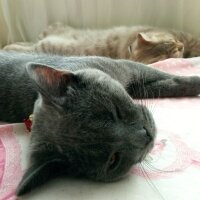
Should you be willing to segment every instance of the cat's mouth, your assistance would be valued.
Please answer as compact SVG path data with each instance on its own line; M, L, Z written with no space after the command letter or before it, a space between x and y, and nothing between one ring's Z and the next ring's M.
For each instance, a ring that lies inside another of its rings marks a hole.
M153 141L153 137L151 133L150 134L150 130L149 132L145 127L144 129L146 132L146 145L147 145Z

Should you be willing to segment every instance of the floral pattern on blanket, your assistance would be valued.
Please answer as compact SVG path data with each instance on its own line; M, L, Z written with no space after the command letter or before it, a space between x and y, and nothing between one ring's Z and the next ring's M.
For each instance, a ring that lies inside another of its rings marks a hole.
M155 144L153 149L142 164L143 168L143 169L139 166L133 168L132 172L140 176L145 176L144 171L148 174L148 178L165 178L173 176L176 172L182 172L187 168L191 166L196 167L196 166L200 168L200 151L198 151L188 146L180 137L176 134L171 132L167 132L164 130L158 130L159 136Z

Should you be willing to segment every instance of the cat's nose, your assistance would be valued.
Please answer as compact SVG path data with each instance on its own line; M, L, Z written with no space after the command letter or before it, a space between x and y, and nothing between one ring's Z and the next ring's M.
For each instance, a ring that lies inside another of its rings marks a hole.
M184 45L183 44L179 42L177 45L178 50L180 51L184 50Z
M147 144L151 142L153 139L152 135L145 129L146 133L146 136Z
M147 143L145 144L147 144L152 141L152 137L149 132L148 132L146 128L143 128L140 132L141 137L143 137L145 142Z
M149 144L153 139L150 133L144 128L139 130L138 130L136 135L137 135L135 139L134 144L135 145L139 147L143 147Z

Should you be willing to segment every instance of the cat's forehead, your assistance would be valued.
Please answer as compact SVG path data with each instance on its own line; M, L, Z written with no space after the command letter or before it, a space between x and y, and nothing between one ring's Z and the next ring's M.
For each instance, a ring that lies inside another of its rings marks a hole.
M149 31L148 36L152 41L157 42L174 42L175 40L173 36L174 35L169 34L171 33L163 32L150 32Z
M83 69L85 70L80 70L75 73L81 80L86 86L86 87L91 88L90 93L93 92L97 93L100 92L100 93L103 92L102 95L107 95L111 97L116 97L119 99L123 98L121 97L131 100L130 96L127 93L122 85L116 80L107 74L99 70L95 69Z
M97 69L95 69L87 68L89 69L79 70L76 72L74 73L77 75L84 81L87 83L94 82L94 83L97 82L101 83L102 82L106 81L111 78L108 74L106 74L103 72Z

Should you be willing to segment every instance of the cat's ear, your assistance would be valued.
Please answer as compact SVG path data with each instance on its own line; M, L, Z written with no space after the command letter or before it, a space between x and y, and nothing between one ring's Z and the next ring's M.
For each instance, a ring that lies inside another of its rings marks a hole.
M137 38L137 45L139 46L143 46L150 45L152 42L150 37L149 39L149 36L147 34L143 33L138 33Z
M27 169L21 181L18 186L17 190L16 191L16 195L19 196L23 195L26 193L30 192L35 188L54 178L60 174L58 173L60 173L66 170L67 166L65 162L63 160L59 159L53 159L49 161L47 161L41 164L39 163L35 163Z
M75 79L75 75L71 72L66 70L64 71L56 69L46 65L30 63L26 67L28 74L32 80L36 83L38 90L41 94L50 96L59 97L64 95L68 87L73 81Z

